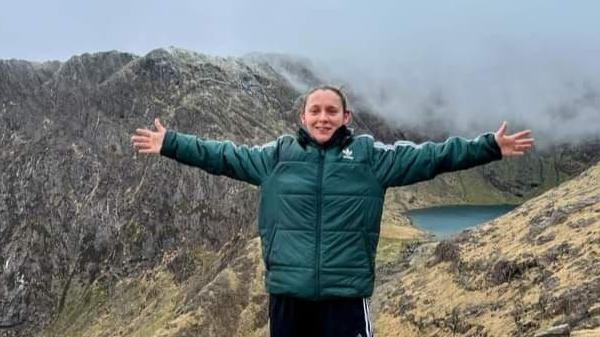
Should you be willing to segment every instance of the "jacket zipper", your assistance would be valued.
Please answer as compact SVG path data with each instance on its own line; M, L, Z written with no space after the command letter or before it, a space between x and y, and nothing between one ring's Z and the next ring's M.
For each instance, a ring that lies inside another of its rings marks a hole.
M322 180L324 161L324 150L319 148L319 166L318 171L317 206L317 224L316 233L316 272L315 295L317 299L320 295L320 252L321 238L322 204Z

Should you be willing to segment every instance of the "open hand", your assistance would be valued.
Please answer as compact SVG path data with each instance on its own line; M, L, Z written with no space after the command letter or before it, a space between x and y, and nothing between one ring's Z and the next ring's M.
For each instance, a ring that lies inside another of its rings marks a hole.
M497 143L501 150L502 156L519 156L523 155L526 151L530 150L534 142L534 138L525 138L531 135L531 130L526 130L518 132L512 135L507 135L505 134L507 127L507 123L505 120L500 127L495 133L495 139Z
M161 149L162 145L166 132L166 128L160 123L159 118L155 118L154 123L157 131L152 131L146 128L142 129L136 129L136 135L133 135L131 138L133 145L138 151L139 153L152 154L159 154Z

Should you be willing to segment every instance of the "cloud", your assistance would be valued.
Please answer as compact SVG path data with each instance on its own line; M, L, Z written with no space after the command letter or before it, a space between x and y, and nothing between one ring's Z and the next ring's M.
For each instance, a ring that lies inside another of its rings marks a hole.
M393 59L380 55L365 56L364 52L346 53L344 63L337 60L325 60L316 63L320 73L350 87L377 112L393 120L400 126L424 130L433 129L451 134L474 136L484 131L495 131L504 119L509 122L509 133L530 127L540 146L563 142L577 142L600 136L600 49L592 50L592 41L531 41L524 43L515 39L500 39L477 45L467 44L463 41L455 40L453 45L431 45L425 48L389 47L388 54L402 54L402 50L411 50L403 53L413 56Z

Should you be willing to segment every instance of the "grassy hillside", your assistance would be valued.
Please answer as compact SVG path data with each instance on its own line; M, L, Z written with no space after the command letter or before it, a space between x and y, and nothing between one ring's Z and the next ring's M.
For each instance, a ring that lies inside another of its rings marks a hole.
M600 165L596 165L574 179L531 200L502 217L490 222L478 230L467 232L453 240L430 245L411 258L408 269L385 276L386 282L379 287L375 297L376 331L383 336L532 336L552 327L568 324L568 330L580 330L579 335L599 333L600 316Z

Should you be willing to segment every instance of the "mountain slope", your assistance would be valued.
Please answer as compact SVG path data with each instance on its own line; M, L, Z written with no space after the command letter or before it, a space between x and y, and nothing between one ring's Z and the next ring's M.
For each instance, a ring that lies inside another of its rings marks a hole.
M425 247L406 262L410 265L406 270L385 276L386 282L380 285L375 300L376 323L377 331L383 336L451 336L457 334L467 336L530 336L553 326L568 324L571 330L597 329L600 325L600 163L571 180L529 201L502 217L488 223L479 229L466 232L454 239Z
M378 258L377 285L373 301L376 334L380 336L532 336L553 326L568 324L573 336L596 336L600 325L600 163L572 180L526 203L512 212L476 230L465 232L455 240L436 243L396 246L398 258ZM54 336L268 336L267 297L262 287L264 274L258 238L246 241L237 236L217 254L202 251L174 252L161 265L139 277L124 278L111 288L103 288L101 280L86 288L78 288L69 295L65 312L43 335ZM185 260L199 266L194 274L182 283L177 281L178 271L185 270Z

